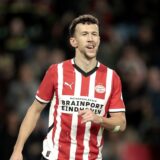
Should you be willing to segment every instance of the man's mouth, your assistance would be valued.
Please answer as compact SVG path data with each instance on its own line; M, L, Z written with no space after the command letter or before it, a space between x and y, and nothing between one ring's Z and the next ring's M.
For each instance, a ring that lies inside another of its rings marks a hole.
M90 49L94 49L95 47L95 45L87 45L86 48Z

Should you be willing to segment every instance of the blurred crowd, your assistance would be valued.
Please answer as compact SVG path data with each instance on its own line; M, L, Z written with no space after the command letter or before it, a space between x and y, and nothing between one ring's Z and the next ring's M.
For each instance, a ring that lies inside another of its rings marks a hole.
M105 143L103 151L104 160L160 160L160 74L160 21L159 0L133 0L129 1L125 0L83 0L79 1L73 0L0 0L0 103L0 148L1 154L0 159L4 160L8 160L12 151L18 132L20 123L27 109L34 100L36 91L44 75L46 70L51 64L60 62L66 59L74 57L74 51L70 46L68 40L68 26L72 19L81 14L88 13L92 14L98 18L100 23L100 29L101 43L98 55L98 60L117 71L121 78L123 87L123 96L126 106L127 128L124 133L116 134L105 132ZM24 150L24 160L39 160L42 147L42 141L45 137L47 129L48 107L46 107L41 117L35 130L28 140Z

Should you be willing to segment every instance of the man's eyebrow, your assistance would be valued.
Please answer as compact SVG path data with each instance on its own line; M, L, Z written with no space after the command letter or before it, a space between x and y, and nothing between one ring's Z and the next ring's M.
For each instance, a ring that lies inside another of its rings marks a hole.
M90 33L87 31L81 31L82 34L86 33Z
M97 31L93 31L92 33L99 33Z
M87 32L95 33L99 33L96 31L80 31L83 33L89 33Z

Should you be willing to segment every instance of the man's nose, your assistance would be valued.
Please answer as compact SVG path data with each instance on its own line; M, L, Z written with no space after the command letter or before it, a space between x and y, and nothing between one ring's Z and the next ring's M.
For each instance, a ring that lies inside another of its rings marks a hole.
M89 38L86 40L90 41L93 41L93 36L90 34L89 33L87 38Z

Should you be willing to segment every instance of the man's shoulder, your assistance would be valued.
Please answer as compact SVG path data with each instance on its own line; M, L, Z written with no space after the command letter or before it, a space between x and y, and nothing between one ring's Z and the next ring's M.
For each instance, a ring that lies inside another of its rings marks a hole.
M99 65L100 69L109 70L115 71L113 69L104 64L100 62L99 61Z
M63 61L62 61L58 63L52 64L51 64L49 68L54 68L52 69L57 68L58 65L62 65L66 64L71 63L72 59L68 59Z
M113 74L113 77L116 77L114 76L119 77L119 75L116 70L108 66L107 66L104 64L100 62L99 63L99 70L104 71L111 71L109 72Z
M70 63L71 64L73 59L67 59L62 62L60 62L66 64Z

